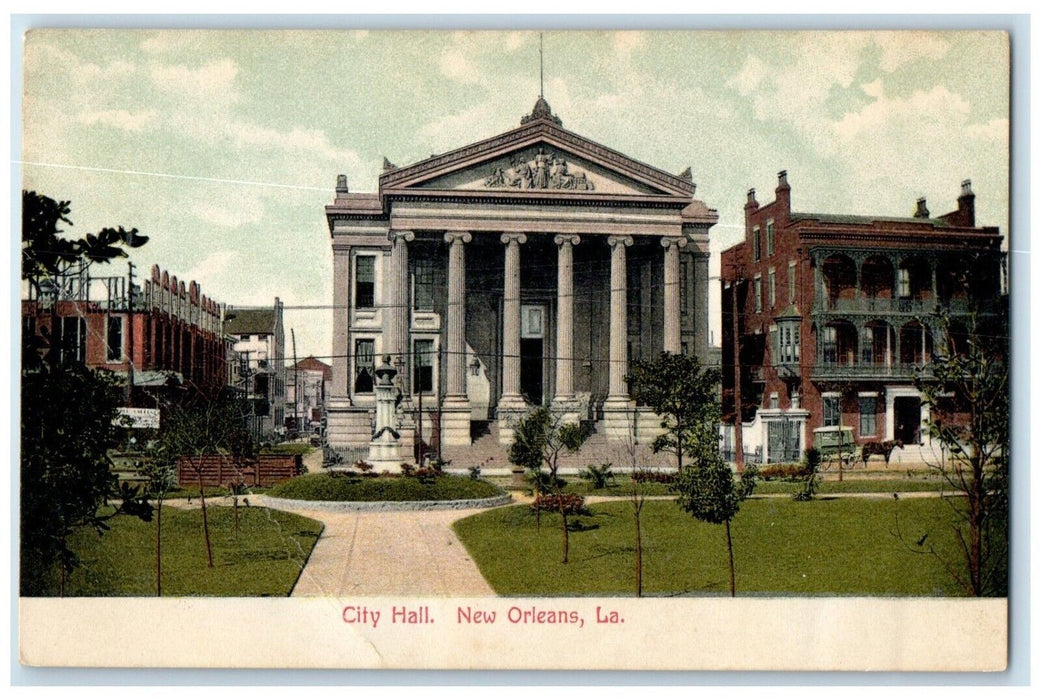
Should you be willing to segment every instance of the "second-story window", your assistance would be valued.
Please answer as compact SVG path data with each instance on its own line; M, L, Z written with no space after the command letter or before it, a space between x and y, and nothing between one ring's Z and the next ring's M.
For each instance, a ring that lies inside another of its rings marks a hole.
M900 268L898 271L897 282L898 280L898 298L908 298L911 296L910 281L910 270L906 268Z
M769 306L771 309L775 307L776 301L776 288L775 271L772 267L768 272L768 296Z
M357 256L356 261L355 294L355 307L359 309L372 309L375 305L374 291L375 287L375 256Z
M759 227L754 227L752 233L753 255L753 261L759 261L761 258L761 250L760 231Z
M434 262L426 258L416 258L414 264L414 278L413 309L420 311L433 311L434 277Z
M835 326L825 326L822 331L822 349L823 361L827 363L837 363L837 332Z
M772 256L774 253L774 241L775 229L773 220L768 220L766 227L767 256Z
M794 305L796 294L796 263L793 261L788 264L788 271L789 303Z
M762 282L761 277L757 276L754 279L753 289L754 303L754 309L756 313L761 313L763 305L762 286Z
M121 362L123 359L123 317L119 316L110 316L107 320L107 356L106 358L108 362Z

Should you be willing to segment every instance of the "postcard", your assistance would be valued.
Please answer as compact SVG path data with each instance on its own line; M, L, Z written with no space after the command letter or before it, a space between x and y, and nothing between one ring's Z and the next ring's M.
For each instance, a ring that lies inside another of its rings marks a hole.
M34 28L24 35L21 162L22 228L19 652L25 666L215 668L1004 671L1009 659L1009 437L1010 35L1003 31L194 30Z

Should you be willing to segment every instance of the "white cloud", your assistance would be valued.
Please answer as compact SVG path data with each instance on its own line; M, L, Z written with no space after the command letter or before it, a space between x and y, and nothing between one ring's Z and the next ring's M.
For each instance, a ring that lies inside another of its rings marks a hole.
M763 61L754 55L747 57L744 65L741 70L727 81L727 85L737 90L740 95L747 96L756 90L767 74L767 68Z
M857 112L847 114L834 125L833 134L846 142L866 134L872 140L879 140L883 143L890 143L886 136L911 135L897 132L909 132L918 131L924 136L938 134L935 127L939 127L941 133L949 133L963 127L971 109L970 104L959 95L952 93L944 86L936 86L927 91L918 91L906 98L886 99L880 93L878 99Z
M78 122L88 125L100 124L127 131L140 132L147 126L156 124L158 114L153 110L147 110L139 112L132 112L121 110L102 110L86 112L82 112L75 117Z
M223 59L208 63L200 68L193 68L183 65L165 65L156 63L150 66L150 76L154 84L162 90L178 95L188 95L196 99L202 95L209 97L220 96L227 100L232 100L238 94L233 90L238 73L238 65L232 59Z
M881 48L882 52L880 67L883 71L891 73L908 63L921 58L927 58L933 60L939 60L946 55L950 47L949 43L940 35L934 32L910 31L872 34L872 39Z
M971 124L967 126L965 131L966 135L973 139L990 140L1001 142L1007 142L1009 135L1009 120L1005 118L996 118L982 124Z
M230 228L237 228L246 224L257 223L263 219L264 211L263 205L257 197L254 202L243 202L239 200L225 200L221 202L213 202L197 201L191 207L191 213L200 220L208 224Z
M616 53L626 58L630 58L634 50L645 47L646 41L646 36L645 32L631 31L618 32L613 34L613 44Z
M141 42L140 47L147 54L158 54L190 47L196 44L200 37L201 32L178 30L163 30L155 33Z
M485 80L481 73L464 53L447 49L439 57L438 64L443 74L450 79L465 83L482 84Z

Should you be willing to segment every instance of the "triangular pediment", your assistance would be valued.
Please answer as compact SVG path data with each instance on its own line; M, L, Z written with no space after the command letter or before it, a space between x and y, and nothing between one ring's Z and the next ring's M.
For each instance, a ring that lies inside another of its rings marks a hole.
M427 191L493 194L497 193L562 194L581 196L692 197L694 189L693 183L634 160L543 120L488 140L429 159L408 167L388 171L381 178L381 191Z

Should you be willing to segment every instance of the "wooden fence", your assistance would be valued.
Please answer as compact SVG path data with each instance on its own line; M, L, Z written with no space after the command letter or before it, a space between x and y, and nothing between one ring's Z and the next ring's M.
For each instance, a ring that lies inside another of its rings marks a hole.
M304 473L302 457L297 455L261 454L253 458L238 458L220 455L205 455L197 457L181 457L178 461L178 482L183 486L198 486L200 477L204 486L229 486L233 484L243 484L247 486L262 487L275 485Z

